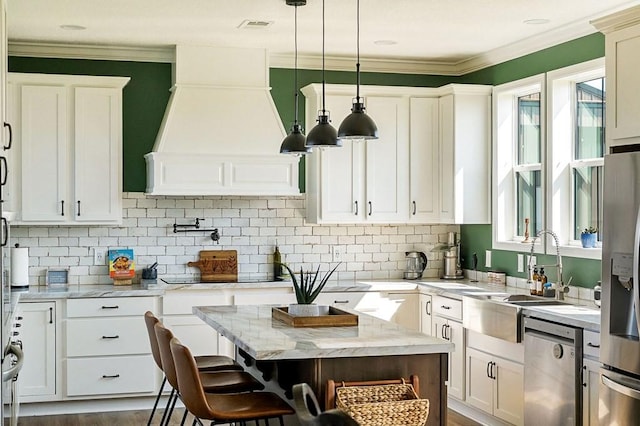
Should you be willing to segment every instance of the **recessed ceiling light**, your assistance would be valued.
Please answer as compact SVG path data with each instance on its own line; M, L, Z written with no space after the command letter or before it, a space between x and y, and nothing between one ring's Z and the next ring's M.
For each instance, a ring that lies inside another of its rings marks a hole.
M397 41L393 40L378 40L374 41L374 44L379 45L393 45L397 44Z
M70 24L65 24L59 26L61 29L75 31L86 30L86 27L80 25Z
M522 22L529 25L539 25L546 24L550 22L550 20L545 18L537 18L533 19L529 19Z
M270 27L273 23L273 21L251 20L245 20L236 28L241 29L264 29Z

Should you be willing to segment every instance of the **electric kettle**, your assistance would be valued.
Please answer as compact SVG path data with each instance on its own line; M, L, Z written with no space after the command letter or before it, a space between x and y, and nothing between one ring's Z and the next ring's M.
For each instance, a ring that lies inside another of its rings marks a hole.
M427 265L427 258L425 253L416 251L405 252L406 258L406 267L404 273L404 279L418 279L422 277L422 272L426 269Z

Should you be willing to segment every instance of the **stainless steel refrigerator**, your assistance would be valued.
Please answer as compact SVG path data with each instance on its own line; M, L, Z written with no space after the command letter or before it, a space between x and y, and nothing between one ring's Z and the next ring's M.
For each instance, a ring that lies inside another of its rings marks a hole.
M601 362L603 366L601 372L599 415L600 425L626 425L637 424L640 420L640 284L639 276L640 244L640 145L618 148L618 152L606 155L604 164L604 212L603 223L601 337Z

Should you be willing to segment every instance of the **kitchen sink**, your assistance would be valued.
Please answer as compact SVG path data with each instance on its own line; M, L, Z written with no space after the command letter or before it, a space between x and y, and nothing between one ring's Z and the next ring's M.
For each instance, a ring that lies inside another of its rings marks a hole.
M540 306L559 305L563 305L568 303L551 298L543 298L543 297L524 294L519 294L515 295L511 295L503 299L503 301L512 304L522 306Z

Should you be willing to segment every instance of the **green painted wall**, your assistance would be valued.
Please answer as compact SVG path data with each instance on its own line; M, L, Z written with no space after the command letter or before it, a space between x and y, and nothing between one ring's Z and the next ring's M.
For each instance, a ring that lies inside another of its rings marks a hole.
M469 83L497 85L553 70L604 56L604 37L600 32L590 35L487 68L461 77L460 82ZM485 250L492 245L491 225L462 225L461 230L462 252L463 264L464 268L471 268L472 262L472 254L477 252L479 269L485 272ZM587 287L594 287L601 276L601 261L567 257L563 257L563 277L566 284L569 277L573 277L572 285ZM517 273L517 253L528 253L530 245L523 244L522 250L518 252L497 250L492 250L492 269L505 271L508 275L526 278L526 273ZM538 263L555 263L555 256L538 256ZM555 271L546 271L548 276L555 282Z

